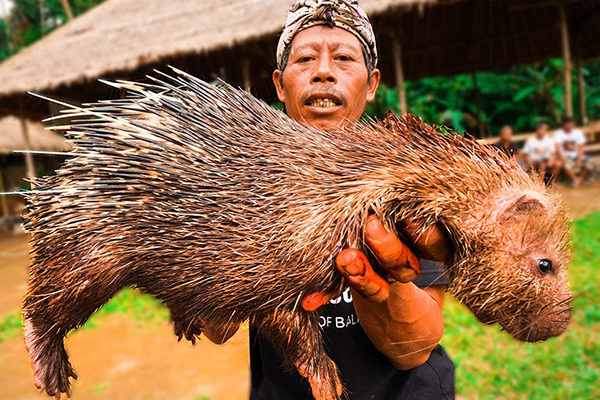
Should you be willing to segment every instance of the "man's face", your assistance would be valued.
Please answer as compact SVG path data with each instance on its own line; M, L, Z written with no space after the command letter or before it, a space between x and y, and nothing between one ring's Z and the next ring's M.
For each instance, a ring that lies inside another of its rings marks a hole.
M341 28L320 25L303 30L296 35L292 41L287 65L283 73L277 69L272 75L279 99L285 104L288 115L295 120L325 130L330 130L340 128L349 123L357 122L364 111L366 103L374 99L381 75L377 69L372 71L370 80L359 40L355 35Z
M571 132L575 127L575 122L573 121L568 121L563 124L563 127L566 132Z
M541 139L542 138L546 135L548 127L548 126L544 124L537 126L536 133L537 137Z
M505 127L501 130L500 135L500 139L504 142L509 142L513 139L512 138L513 133L511 128L509 127Z

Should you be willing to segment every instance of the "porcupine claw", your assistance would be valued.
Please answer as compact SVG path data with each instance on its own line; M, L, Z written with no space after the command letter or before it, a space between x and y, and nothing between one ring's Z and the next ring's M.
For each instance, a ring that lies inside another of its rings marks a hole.
M201 330L199 325L193 320L189 320L184 317L180 316L171 316L174 324L174 331L178 338L178 343L184 337L192 343L195 346L197 338L199 338L201 334Z

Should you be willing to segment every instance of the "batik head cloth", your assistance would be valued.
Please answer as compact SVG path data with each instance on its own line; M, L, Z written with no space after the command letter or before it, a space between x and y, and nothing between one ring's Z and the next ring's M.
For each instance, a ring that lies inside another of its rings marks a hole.
M316 25L328 25L342 28L354 34L359 40L367 51L367 55L372 66L376 66L378 57L374 32L368 17L356 0L297 0L289 10L285 24L277 46L277 66L281 68L285 50L298 32Z

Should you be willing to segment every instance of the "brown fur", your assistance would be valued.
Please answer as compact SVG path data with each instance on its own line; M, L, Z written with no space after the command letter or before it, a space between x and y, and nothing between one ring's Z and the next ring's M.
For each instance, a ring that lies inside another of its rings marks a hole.
M370 211L375 213L393 230L400 219L412 219L420 229L438 222L445 227L455 246L453 259L447 261L451 292L485 322L498 322L519 340L542 340L563 332L569 319L569 295L565 272L568 261L568 221L560 201L505 156L457 134L439 132L412 115L392 118L385 123L366 122L341 132L324 132L299 124L247 94L227 86L215 88L186 74L148 85L125 83L115 84L129 90L129 98L96 104L72 113L81 120L73 126L61 128L70 131L74 154L55 175L36 180L34 190L27 194L26 227L32 234L30 283L24 303L25 334L37 386L52 396L70 392L68 378L74 375L62 343L66 333L84 324L90 315L124 286L134 286L157 297L170 308L177 335L192 339L202 333L203 324L240 323L248 318L281 352L290 365L301 365L319 399L337 399L342 386L335 365L325 354L319 333L318 312L308 313L298 305L304 295L317 291L341 292L345 283L333 266L333 259L343 248L354 247L366 252L363 227ZM553 259L555 270L542 275L536 265L540 258Z

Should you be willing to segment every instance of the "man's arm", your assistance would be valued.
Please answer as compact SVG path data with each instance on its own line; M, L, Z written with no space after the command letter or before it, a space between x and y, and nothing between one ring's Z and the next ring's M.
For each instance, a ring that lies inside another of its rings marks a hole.
M553 144L553 146L549 148L550 152L548 163L549 166L553 166L557 160L557 155L556 148Z
M556 143L555 141L555 148L558 160L564 161L565 159L565 157L562 150L562 144L557 141Z
M384 354L396 368L403 370L414 368L426 362L431 352L439 343L442 337L444 326L441 310L446 286L437 286L421 289L411 283L401 283L397 282L390 285L390 299L382 304L373 303L366 300L358 293L353 291L353 300L362 328L378 350Z
M530 140L527 140L523 148L523 158L527 166L531 167L534 165L533 164L530 157L530 153L532 153L532 145Z
M393 232L387 232L379 220L372 215L367 226L367 243L383 268L386 269L393 281L390 283L374 272L365 255L354 249L345 249L336 259L336 265L351 287L354 304L361 326L376 348L384 354L397 369L409 369L423 364L441 339L443 331L443 320L441 311L446 286L434 286L422 289L410 282L417 277L420 270L417 259ZM444 260L450 252L449 238L438 228L433 228L419 237L411 235L412 227L405 225L405 233L429 259Z
M576 161L578 165L581 165L583 161L584 153L584 145L580 143L581 144L577 144L577 159Z

